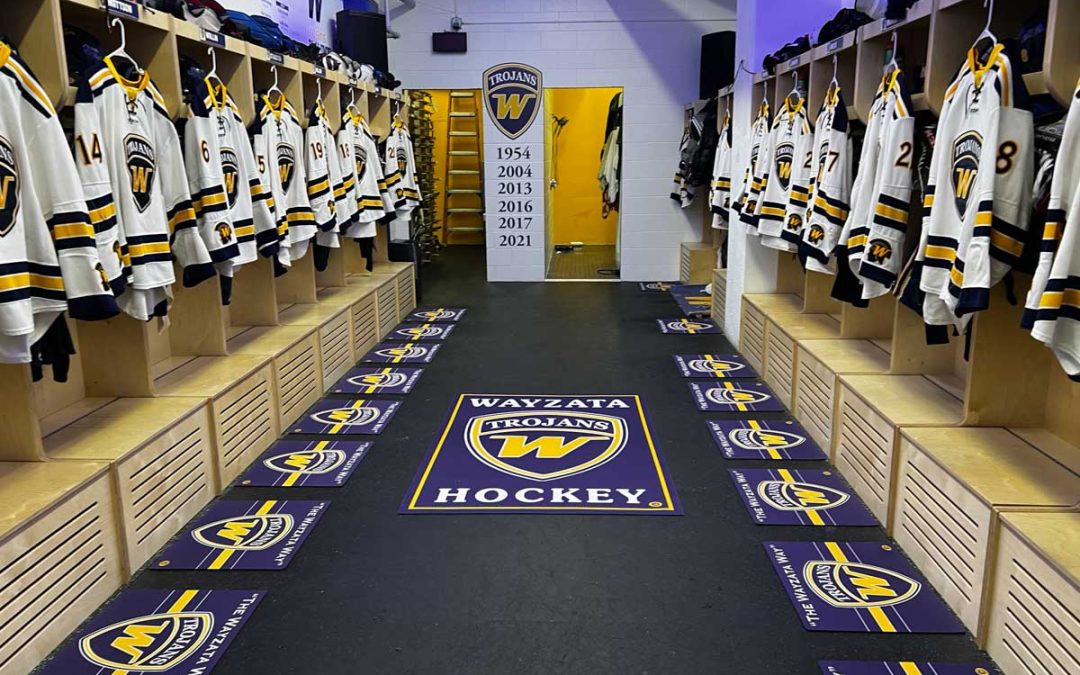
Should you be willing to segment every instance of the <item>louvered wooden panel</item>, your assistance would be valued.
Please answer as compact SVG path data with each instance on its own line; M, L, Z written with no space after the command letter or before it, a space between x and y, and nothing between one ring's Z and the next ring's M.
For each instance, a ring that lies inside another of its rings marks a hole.
M396 287L394 279L390 279L378 288L376 295L379 326L379 334L380 338L386 335L396 326L399 321L396 300Z
M279 428L286 429L308 408L316 402L323 391L315 339L315 334L305 338L274 360L275 382L279 415Z
M278 437L279 429L273 389L272 369L268 365L259 369L213 402L212 406L217 432L217 456L218 474L221 487L227 486L264 450Z
M831 453L835 407L836 376L806 350L799 352L797 381L794 410L796 416L819 446Z
M120 587L124 580L121 546L118 535L111 480L107 472L103 473L0 545L0 667L0 675L27 674L89 615Z
M130 569L137 569L216 495L214 481L212 432L205 407L197 411L116 465L116 472L124 535Z
M925 455L918 447L905 439L901 439L892 534L908 555L971 631L977 634L982 598L984 576L993 516L992 510Z
M413 278L413 268L410 266L397 275L398 312L400 316L404 317L416 307L415 290L415 286Z
M322 359L322 381L329 384L335 382L343 376L356 360L352 350L352 340L350 324L350 317L348 312L343 312L319 329L320 352Z
M779 398L790 408L793 404L795 353L795 345L793 340L779 329L776 325L770 322L767 327L766 332L765 378Z
M1007 525L1001 528L985 644L987 651L1006 675L1074 675L1080 671L1080 587L1076 578L1068 576L1068 571L1055 564ZM1070 533L1075 541L1076 527L1080 527L1075 514L1043 514L1032 513L1014 515L1036 525L1042 519L1055 519L1061 526L1056 533L1067 539L1059 546L1066 548Z
M763 367L765 352L765 316L751 304L743 301L743 318L741 324L740 352L758 372L763 372Z
M375 345L379 339L378 325L377 321L375 296L371 293L351 306L351 311L353 330L354 350L358 359Z
M837 429L835 464L881 523L887 524L891 498L892 460L896 431L890 424L841 384L839 412L840 419Z
M691 258L690 251L685 246L681 247L680 262L680 280L682 284L686 284L690 283L691 269Z
M711 318L723 329L725 319L726 307L726 272L723 270L716 270L713 277L711 303Z

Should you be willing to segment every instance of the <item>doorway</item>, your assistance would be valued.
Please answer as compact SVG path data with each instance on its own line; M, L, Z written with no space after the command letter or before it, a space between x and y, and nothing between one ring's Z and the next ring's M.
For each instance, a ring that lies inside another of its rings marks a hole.
M547 279L552 280L618 280L619 194L619 179L621 172L622 101L623 89L619 87L549 88L544 90L545 146Z

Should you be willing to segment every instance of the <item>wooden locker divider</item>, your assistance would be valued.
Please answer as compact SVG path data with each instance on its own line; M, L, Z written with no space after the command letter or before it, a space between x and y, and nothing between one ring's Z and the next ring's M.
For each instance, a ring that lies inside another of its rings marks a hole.
M177 117L183 109L176 35L173 31L173 17L162 11L149 12L141 8L140 18L136 21L111 13L107 17L98 0L61 0L61 17L63 22L74 24L92 34L100 41L105 52L111 52L119 43L119 30L106 24L118 16L123 22L126 39L126 51L144 68L148 70L154 83L165 100L166 108L172 117ZM71 91L65 101L69 104L75 102Z
M314 259L314 248L315 244L314 239L309 242L308 250L302 258L293 261L287 273L275 279L276 291L279 312L296 303L315 303L317 299Z
M825 99L825 95L832 81L833 75L833 56L837 58L836 77L843 97L846 102L849 118L854 119L858 118L854 107L856 74L857 51L854 47L858 33L854 31L837 38L830 42L814 48L811 55L807 111L813 123Z
M374 92L369 91L367 120L371 131L379 141L383 141L389 136L392 118L390 99L383 95L381 89Z
M58 109L64 104L68 91L68 76L60 15L60 0L22 0L5 7L5 32L13 42L20 56L24 59L41 83L53 104Z
M890 293L871 300L867 308L859 308L847 303L842 303L841 312L841 338L859 338L872 339L883 350L891 353L891 347L896 300Z
M1076 50L1076 28L1080 23L1080 4L1074 0L1050 0L1042 77L1049 92L1060 103L1064 105L1071 100L1076 86L1077 73L1080 72L1080 50Z
M348 248L356 248L356 244L352 240L345 237L340 237L340 247L331 250L325 270L315 270L315 281L317 290L322 288L343 286L347 285L347 262L346 258Z
M34 397L31 373L29 364L0 364L0 399L4 404L0 409L0 462L27 462L42 461L46 458L41 440L42 433Z
M205 42L203 29L190 22L176 20L174 24L180 54L197 61L208 75L211 70L212 60L207 50L213 48L215 52L217 65L217 75L225 85L229 94L239 109L244 123L249 126L255 119L254 89L251 62L246 43L230 36L221 35L225 42L225 48Z
M924 110L928 108L927 91L919 91L915 89L914 77L920 66L928 65L929 59L927 55L932 23L931 15L935 0L918 0L908 11L905 19L898 21L883 19L865 25L859 29L859 42L857 48L857 65L854 104L859 119L866 121L878 87L882 79L886 53L891 47L892 32L896 31L900 54L902 60L900 64L904 71L915 109ZM959 64L958 60L952 67L954 73Z
M843 304L831 296L831 291L835 280L833 276L809 270L804 273L804 286L803 295L804 305L803 309L804 313L817 314L827 314L839 320L842 312Z
M276 326L278 310L277 287L274 275L273 260L259 256L256 261L247 264L236 270L233 282L232 299L229 308L229 319L232 329L230 339L238 331L253 326Z

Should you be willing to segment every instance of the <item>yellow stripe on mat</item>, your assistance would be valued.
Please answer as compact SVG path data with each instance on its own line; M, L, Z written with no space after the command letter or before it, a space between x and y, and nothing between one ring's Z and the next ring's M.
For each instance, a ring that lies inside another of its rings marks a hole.
M913 662L900 662L900 665L905 675L922 675L921 669Z
M882 608L878 607L868 607L867 610L879 627L884 632L893 633L897 632L895 627ZM838 544L834 542L825 542L825 545L834 559L840 562L850 562L843 552Z
M213 570L223 569L223 567L236 551L235 549L229 549L220 552L213 562L209 565L208 569ZM276 500L268 500L256 511L256 515L265 515L269 513L272 508L276 505Z

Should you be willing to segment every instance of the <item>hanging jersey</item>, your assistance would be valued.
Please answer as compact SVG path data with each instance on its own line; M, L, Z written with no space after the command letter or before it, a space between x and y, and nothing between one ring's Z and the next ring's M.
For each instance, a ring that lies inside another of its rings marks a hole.
M101 262L80 182L58 118L43 89L28 68L8 46L0 42L0 135L0 363L30 363L32 345L38 341L66 308L74 319L92 320L108 318L120 313Z
M722 124L715 155L712 177L710 200L710 208L713 215L712 227L716 229L726 229L731 205L732 132L730 115L726 115Z
M1039 263L1025 313L1025 321L1032 324L1032 336L1049 346L1070 378L1080 381L1080 82L1078 82L1065 125L1052 183L1050 200Z
M339 248L338 231L347 224L345 206L347 192L344 184L336 141L326 118L326 111L321 101L317 101L313 108L306 133L306 166L308 182L308 195L318 229L315 243L326 248Z
M303 134L295 109L279 94L276 104L263 95L263 102L252 130L253 148L262 184L269 189L280 246L277 259L285 266L301 258L307 251L309 240L316 235L317 228L308 195L308 186L303 151L305 146Z
M785 229L790 233L800 232L809 198L809 182L812 157L811 143L813 138L805 110L805 100L800 98L795 104L786 100L773 123L763 155L760 159L760 190L756 205L757 228L764 246L786 251L796 251L798 239L792 236L784 237Z
M771 124L770 109L767 102L763 100L759 107L757 116L752 123L750 145L750 153L743 177L743 185L740 193L735 200L735 204L740 216L740 222L747 225L749 234L757 234L755 213L757 202L756 194L760 192L760 185L758 179L758 161L761 156L761 148L767 141Z
M807 269L834 275L835 269L832 253L849 213L852 182L852 146L847 109L839 87L828 92L815 126L812 167L815 172L811 179L811 200L806 219L798 244L801 257L805 258Z
M353 216L345 234L351 238L366 238L376 236L375 222L395 210L388 191L377 144L362 116L346 111L338 137L339 150L344 161L346 186L351 182L354 186Z
M1013 107L1017 77L1000 43L992 49L984 63L978 63L973 50L955 82L948 88L940 117L929 183L926 190L923 232L916 260L919 288L923 293L923 319L928 324L965 326L971 314L989 306L989 289L1000 281L1021 257L1030 212L1034 158L1034 129L1030 112Z
M912 190L914 125L913 108L903 74L899 69L894 69L882 79L872 103L857 175L851 191L851 212L840 234L835 250L839 263L847 267L838 278L836 296L849 300L869 300L886 294L896 281L902 266Z
M695 188L691 185L682 159L689 156L689 148L691 140L689 126L687 126L680 140L679 151L680 163L674 175L673 186L670 198L679 204L683 208L687 208L692 204L695 194Z
M185 160L189 185L201 235L219 272L226 276L232 276L234 268L256 260L256 250L268 257L278 253L278 238L269 191L263 187L248 135L237 107L223 84L212 86L209 81L203 81L193 97L184 134Z
M400 218L408 218L412 211L420 204L421 196L415 177L415 164L412 143L408 133L402 125L394 125L386 144L386 179L387 187L394 202L395 211Z
M103 264L123 311L140 320L166 315L171 296L169 288L174 281L173 256L183 269L183 284L190 287L216 274L210 256L198 231L177 132L164 106L164 101L144 69L137 81L122 77L109 57L105 59L79 88L75 109L76 162L97 232L97 243Z

